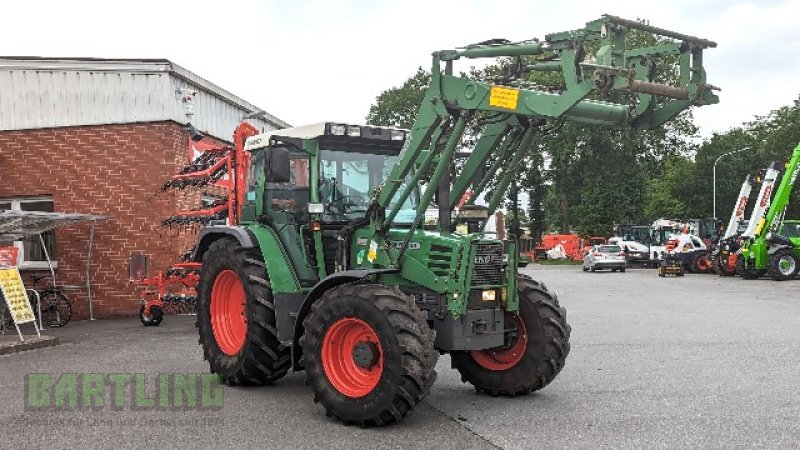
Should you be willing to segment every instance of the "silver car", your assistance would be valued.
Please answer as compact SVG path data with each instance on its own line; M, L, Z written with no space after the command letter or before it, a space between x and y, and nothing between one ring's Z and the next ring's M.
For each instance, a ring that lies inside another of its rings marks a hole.
M601 269L611 269L614 273L618 270L625 273L626 265L626 255L618 245L596 245L584 256L582 267L583 271L590 271L594 272Z

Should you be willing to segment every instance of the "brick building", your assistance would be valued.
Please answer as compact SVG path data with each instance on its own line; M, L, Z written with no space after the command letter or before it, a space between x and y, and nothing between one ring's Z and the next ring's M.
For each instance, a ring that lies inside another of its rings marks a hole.
M199 196L156 195L159 186L191 157L187 123L214 139L228 142L242 115L261 109L167 60L131 60L0 58L0 209L12 209L88 213L109 218L96 224L91 273L95 317L136 314L139 307L135 293L128 283L128 259L133 254L149 254L151 272L165 269L192 244L194 235L164 229L160 222L178 210L200 204ZM75 225L44 237L56 265L59 284L84 285L88 225ZM25 277L48 268L39 242L12 243L22 248L20 267ZM267 113L249 122L265 132L289 126ZM85 293L76 291L72 296L74 317L85 318L89 314Z

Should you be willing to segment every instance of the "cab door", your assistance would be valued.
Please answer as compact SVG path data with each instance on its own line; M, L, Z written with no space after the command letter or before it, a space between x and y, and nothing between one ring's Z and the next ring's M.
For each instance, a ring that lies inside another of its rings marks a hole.
M289 154L289 182L266 182L264 194L264 205L263 210L266 216L262 222L266 222L276 232L297 275L301 285L306 287L315 285L319 280L317 268L311 264L310 249L313 245L308 230L310 218L308 211L308 204L310 200L310 169L309 156L302 152L292 150ZM266 170L270 170L269 163Z

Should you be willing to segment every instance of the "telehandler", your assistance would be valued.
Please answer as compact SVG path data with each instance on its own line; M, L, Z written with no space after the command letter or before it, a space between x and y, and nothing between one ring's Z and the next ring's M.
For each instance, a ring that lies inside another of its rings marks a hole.
M742 242L753 236L757 225L769 206L774 187L780 172L776 167L776 163L774 161L769 167L762 169L754 179L748 175L743 185L728 226L714 253L714 269L721 276L733 276L737 274ZM761 183L759 193L748 220L744 222L744 214L750 191L754 183ZM757 271L748 271L739 275L745 277L751 276L757 278L764 274ZM746 189L748 195L743 195ZM744 226L744 231L738 231Z
M754 177L749 174L746 176L736 200L733 210L724 234L720 238L719 243L713 247L712 256L712 263L714 271L721 276L728 276L735 275L736 257L735 250L738 250L738 241L740 234L740 228L745 219L745 210L755 181Z
M410 130L332 122L261 134L245 133L244 152L232 164L247 160L247 174L238 184L243 193L229 226L206 226L199 234L193 256L202 266L198 288L197 323L204 356L213 371L229 384L265 384L277 381L291 369L306 371L306 382L329 414L345 422L368 426L395 423L411 412L430 391L439 354L449 352L453 366L478 392L514 397L544 388L561 372L570 349L570 326L554 292L541 283L519 273L516 235L503 242L485 232L456 233L451 214L465 192L487 193L487 205L466 205L458 210L458 220L485 222L497 210L538 136L568 120L584 124L639 129L657 128L689 107L718 103L713 86L707 84L701 53L716 43L616 17L604 16L582 28L522 42L496 40L433 53L432 80ZM490 83L454 74L454 61L477 58L511 58L507 73ZM465 164L451 176L455 151L461 150L468 125L480 128ZM524 81L525 73L544 70L561 76L563 85L551 90ZM659 45L629 49L627 38L632 29L661 37ZM439 216L436 230L426 230L422 222L436 192ZM659 82L657 68L674 68L678 81L673 86Z
M757 278L767 272L773 280L780 281L795 279L800 269L800 238L795 237L789 238L778 233L779 228L783 221L786 208L800 172L800 143L794 150L786 167L778 187L771 202L767 206L765 214L757 217L757 222L753 230L746 232L737 264L737 271L742 278L751 279Z

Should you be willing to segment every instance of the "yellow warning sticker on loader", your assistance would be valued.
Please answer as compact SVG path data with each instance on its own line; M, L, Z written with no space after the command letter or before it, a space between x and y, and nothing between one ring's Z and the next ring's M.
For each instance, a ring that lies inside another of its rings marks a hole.
M491 86L490 92L489 105L495 107L516 110L519 96L519 90L511 88L496 86Z
M371 241L369 247L369 249L367 255L367 259L370 263L374 263L377 258L377 252L378 246L377 242L373 241Z

